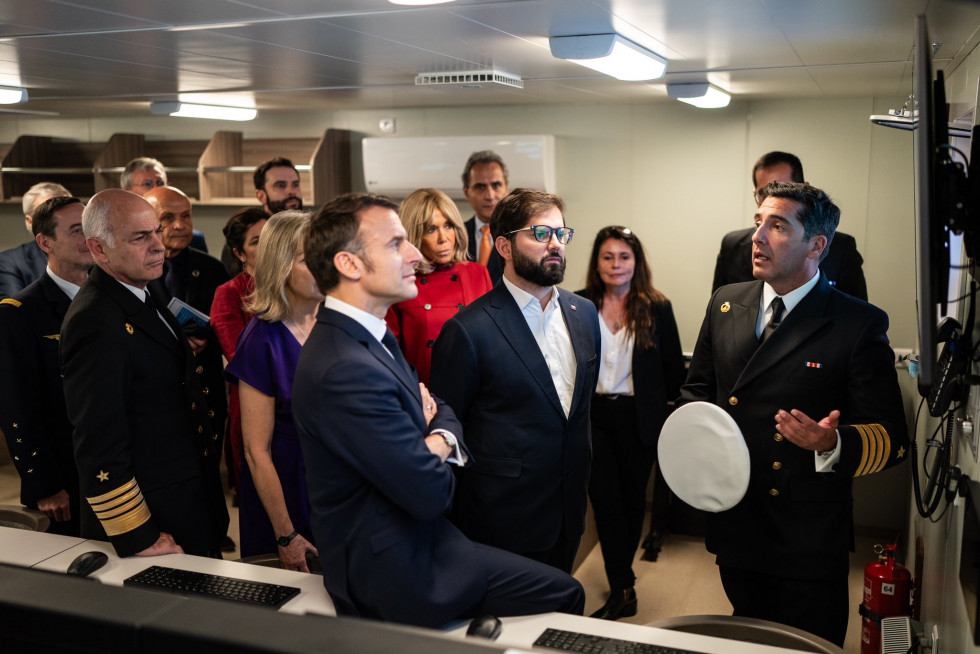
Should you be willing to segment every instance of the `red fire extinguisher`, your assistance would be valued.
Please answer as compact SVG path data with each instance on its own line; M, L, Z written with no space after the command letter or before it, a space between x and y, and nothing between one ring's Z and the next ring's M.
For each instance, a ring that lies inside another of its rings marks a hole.
M911 599L913 587L912 576L908 569L895 561L894 557L896 544L884 546L876 545L873 550L878 555L878 560L867 565L865 569L864 584L864 598L859 610L862 620L861 654L881 654L881 618L911 615Z

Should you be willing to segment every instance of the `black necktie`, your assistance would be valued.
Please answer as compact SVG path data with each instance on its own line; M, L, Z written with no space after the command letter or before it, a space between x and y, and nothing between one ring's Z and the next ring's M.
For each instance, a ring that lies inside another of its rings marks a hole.
M784 306L783 302L781 297L778 296L772 301L770 306L772 310L771 316L769 321L764 328L760 337L760 343L764 343L780 325Z
M396 339L391 331L386 329L385 334L382 339L381 342L387 349L397 363L405 370L411 374L414 374L410 366L405 359L399 347Z

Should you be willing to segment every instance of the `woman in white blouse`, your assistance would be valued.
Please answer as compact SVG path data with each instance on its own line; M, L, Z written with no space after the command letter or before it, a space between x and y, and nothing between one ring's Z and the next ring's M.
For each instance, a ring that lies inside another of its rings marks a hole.
M587 275L587 288L579 293L592 300L600 312L601 354L598 382L591 409L593 452L589 490L611 593L607 603L591 617L614 620L635 615L637 608L632 562L640 540L645 510L647 481L656 455L656 441L684 377L684 362L676 324L669 300L654 288L641 242L629 228L610 225L596 235Z

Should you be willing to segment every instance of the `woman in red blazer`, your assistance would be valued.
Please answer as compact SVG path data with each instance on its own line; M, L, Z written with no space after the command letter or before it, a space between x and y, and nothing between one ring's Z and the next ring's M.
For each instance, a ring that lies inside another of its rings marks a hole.
M396 337L407 361L416 369L420 381L428 385L431 362L431 349L445 322L463 308L490 290L492 286L486 267L466 260L468 242L466 231L455 203L444 192L431 188L424 188L411 193L401 204L399 214L410 241L422 252L423 260L417 267L416 284L419 290L416 298L393 305L386 316L389 327Z
M234 356L239 337L252 315L244 310L244 299L254 291L253 275L260 234L269 216L262 207L252 207L239 210L231 216L223 230L229 248L237 259L241 262L242 272L216 289L211 309L210 320L225 359L230 362ZM229 485L237 490L241 471L242 451L242 435L240 417L240 405L237 385L230 385L228 415L225 437L228 445L224 448L230 473Z

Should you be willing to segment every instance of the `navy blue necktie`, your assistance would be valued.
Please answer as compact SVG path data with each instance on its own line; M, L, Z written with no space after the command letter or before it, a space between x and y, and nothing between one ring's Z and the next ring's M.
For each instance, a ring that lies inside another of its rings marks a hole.
M394 359L410 376L414 376L414 372L404 357L401 351L396 339L391 331L386 329L385 334L382 339L381 342L387 349Z

